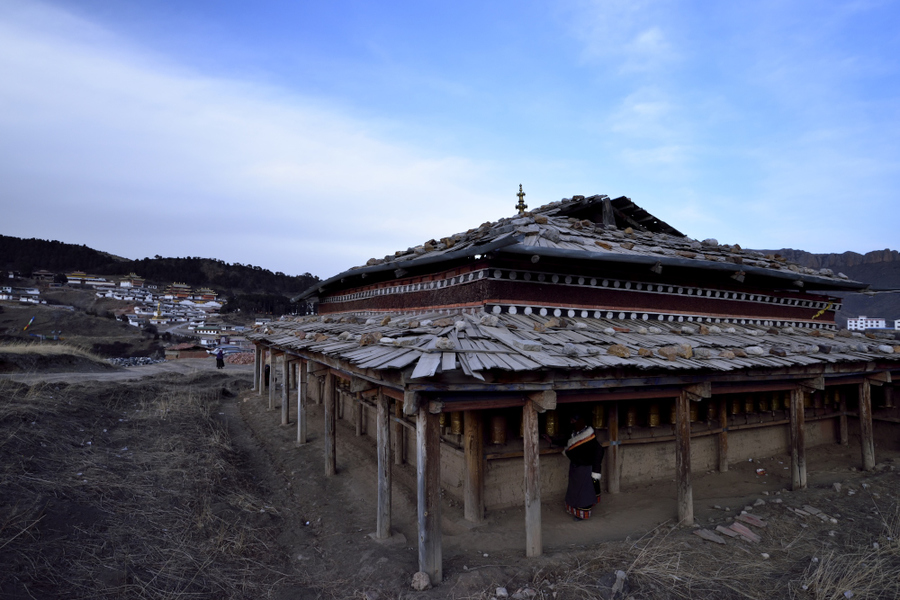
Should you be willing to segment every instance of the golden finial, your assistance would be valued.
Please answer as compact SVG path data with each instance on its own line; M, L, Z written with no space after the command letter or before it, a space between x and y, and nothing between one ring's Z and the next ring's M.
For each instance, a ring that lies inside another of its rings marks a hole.
M519 200L516 206L518 210L520 215L524 214L525 210L529 207L524 203L524 198L526 194L522 191L522 183L519 186L519 191L517 195Z

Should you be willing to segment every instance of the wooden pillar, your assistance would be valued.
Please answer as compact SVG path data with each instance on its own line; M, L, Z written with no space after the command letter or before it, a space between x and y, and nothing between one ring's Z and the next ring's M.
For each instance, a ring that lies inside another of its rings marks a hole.
M694 521L691 479L691 469L689 395L683 390L676 400L676 425L675 429L676 441L676 477L678 512L678 519L680 524L686 526L692 526Z
M404 452L403 454L405 433L401 424L395 421L392 425L391 439L394 463L401 466L404 462ZM402 403L398 401L395 404L395 417L400 420L403 414L402 409Z
M275 402L277 379L277 375L276 371L277 367L277 355L273 350L270 354L270 375L268 401L268 410L274 410L275 406Z
M526 551L526 557L535 557L542 555L541 495L540 462L538 423L538 414L533 402L526 401L523 411L524 478L525 504Z
M260 369L262 350L261 346L259 344L255 344L254 362L253 385L253 390L258 392L261 384Z
M470 522L479 523L484 520L484 486L483 415L481 411L464 411L464 422L463 441L465 461L464 498L464 518Z
M268 356L268 350L259 346L260 354L260 359L257 366L259 370L257 376L259 380L259 385L257 391L258 395L262 396L267 385L267 381L265 378L265 365L267 364Z
M292 367L292 362L288 360L289 358L287 353L282 355L283 361L282 369L283 371L283 382L281 404L281 425L285 426L289 424L289 410L290 384L291 379L290 375Z
M325 435L325 472L326 476L333 476L336 472L336 453L335 426L336 420L335 407L335 376L329 371L325 372L324 397L324 417L325 421L324 425Z
M883 389L884 394L885 408L894 408L893 395L893 386L889 385L885 385Z
M297 445L307 444L307 431L308 427L307 420L307 408L308 400L307 396L308 382L308 371L302 363L299 362L297 367L299 379L297 398Z
M358 392L355 396L355 420L356 436L359 437L363 435L364 431L363 425L364 421L364 406L361 401L361 397Z
M611 494L616 494L620 492L620 482L619 459L621 448L619 444L619 406L618 402L610 402L608 418L609 424L609 446L605 455L606 465L605 472L608 473L607 484L607 491Z
M440 442L439 415L430 413L426 406L418 409L416 425L417 462L418 555L419 561L419 570L428 574L433 586L440 583L442 578L441 512L440 497Z
M376 399L376 433L377 455L377 514L376 539L385 539L391 536L392 470L390 451L390 399L385 397L380 387Z
M718 437L718 470L721 472L728 472L728 407L725 399L723 398L718 401L718 408L720 423L722 430Z
M839 409L840 413L839 422L839 439L841 444L846 446L849 445L849 432L847 412L847 407L846 392L837 388L836 393L839 399Z
M790 409L791 457L792 490L798 490L807 488L807 479L805 453L805 421L804 392L802 388L798 388L790 390L791 405Z
M871 385L869 380L865 379L859 386L859 414L861 446L863 466L863 470L868 471L873 470L875 466L874 435L872 416L871 397Z

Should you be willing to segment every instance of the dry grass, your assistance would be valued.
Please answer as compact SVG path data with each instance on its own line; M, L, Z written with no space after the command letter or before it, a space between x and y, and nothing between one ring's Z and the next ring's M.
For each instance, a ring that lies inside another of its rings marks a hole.
M0 343L0 353L23 355L54 356L74 356L85 359L100 362L105 361L102 357L86 349L79 346L63 343L11 342L13 343Z
M141 598L267 598L274 582L285 578L276 561L274 538L278 510L270 509L242 467L243 458L235 449L226 428L214 416L222 389L184 378L178 383L151 383L128 387L106 384L25 386L7 381L0 383L0 524L0 597Z

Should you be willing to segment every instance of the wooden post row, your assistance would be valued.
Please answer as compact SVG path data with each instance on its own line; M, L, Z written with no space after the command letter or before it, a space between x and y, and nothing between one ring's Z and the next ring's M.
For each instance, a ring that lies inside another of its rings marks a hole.
M863 470L870 471L874 469L875 465L874 440L874 431L872 417L871 394L871 382L866 378L859 386L859 414L861 446Z
M807 482L805 448L805 421L804 392L802 388L795 388L790 391L791 403L790 411L791 467L792 490L798 490L807 488Z
M463 439L465 463L464 502L464 519L474 523L481 523L484 519L484 479L483 418L481 412L469 410L464 412L464 424Z
M523 410L524 477L526 544L526 557L536 557L542 554L541 496L540 462L538 423L538 414L533 401L526 401Z
M335 427L336 423L335 376L329 370L325 373L324 396L324 422L325 440L325 472L326 476L333 476L336 472L336 452Z
M676 439L676 474L678 519L681 525L692 526L694 521L691 480L690 447L690 436L689 395L687 391L682 391L676 400L676 425L675 429Z
M283 360L282 369L283 376L281 404L281 425L284 426L289 424L289 402L291 383L291 374L292 362L288 360L289 358L288 354L284 353L282 356Z
M308 384L308 371L307 367L309 360L306 364L298 363L298 371L299 381L297 399L297 445L306 444L308 440L307 435L308 428L307 419L307 410L308 400L307 396Z

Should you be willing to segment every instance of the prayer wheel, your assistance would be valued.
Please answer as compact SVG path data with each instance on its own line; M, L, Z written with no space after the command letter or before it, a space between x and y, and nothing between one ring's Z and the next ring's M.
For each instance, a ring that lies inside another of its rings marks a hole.
M450 414L450 420L451 434L456 435L462 435L463 431L463 412L459 411L455 411Z
M741 410L741 400L737 397L733 397L731 404L731 414L733 415L740 414Z
M626 427L635 427L637 424L637 410L635 404L629 404L626 414Z
M447 413L441 412L439 416L439 424L442 429L446 427L447 427Z
M812 394L810 393L804 393L802 394L803 400L803 404L804 408L812 408L813 406L813 401Z
M826 407L830 407L834 402L834 388L829 388L831 389L826 389L823 395L823 405Z
M791 407L791 399L792 397L790 392L782 392L783 396L783 401L784 409L788 411Z
M598 403L593 406L592 413L592 425L594 429L604 428L606 423L606 419L605 408L603 404Z
M752 394L746 394L744 397L744 413L750 414L755 412L754 400Z
M758 402L759 412L769 412L769 397L765 394L760 394L759 397Z
M718 417L718 402L714 399L712 399L707 402L706 407L706 416L707 420L716 420Z
M649 407L648 423L650 427L656 427L660 425L660 408L658 403L651 403Z
M676 425L677 413L677 402L673 402L671 405L670 416L670 422L672 425Z
M691 422L695 422L699 420L699 414L700 402L689 402L689 418Z
M498 415L491 416L491 443L495 445L505 445L507 441L506 423L506 419L504 415Z
M771 411L779 411L782 409L781 392L772 392L771 397Z
M823 397L824 391L816 391L813 395L812 399L814 408L818 409L823 408Z
M557 410L547 410L545 417L545 431L547 435L554 437L559 435L559 416Z

